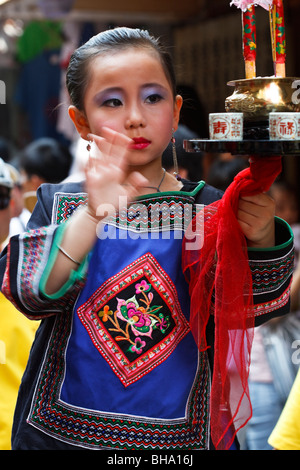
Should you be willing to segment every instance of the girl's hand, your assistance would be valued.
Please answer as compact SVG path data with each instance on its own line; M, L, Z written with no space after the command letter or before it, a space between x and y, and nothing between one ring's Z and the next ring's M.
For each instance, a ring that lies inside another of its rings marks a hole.
M237 217L243 232L248 241L248 247L265 248L275 246L275 222L274 218L275 214L275 203L271 197L264 193L253 196L241 197L239 201L238 210L238 215Z
M148 180L138 172L128 172L127 158L128 152L128 147L133 141L124 135L107 128L103 128L101 137L91 134L90 136L97 148L91 154L85 171L86 177L86 186L88 194L88 210L93 217L99 220L118 209L119 206L120 196L131 200L137 196L141 187L149 184Z
M45 287L46 293L51 294L57 292L68 280L71 272L77 264L81 262L94 246L96 240L98 222L110 214L114 214L119 206L119 198L123 196L131 199L137 195L140 187L148 184L147 180L138 172L127 173L128 166L126 162L128 145L132 141L125 136L107 129L103 129L102 137L91 136L99 149L95 154L90 156L86 169L86 187L88 194L88 207L77 211L71 216L60 245L71 258L67 257L60 250L50 273Z

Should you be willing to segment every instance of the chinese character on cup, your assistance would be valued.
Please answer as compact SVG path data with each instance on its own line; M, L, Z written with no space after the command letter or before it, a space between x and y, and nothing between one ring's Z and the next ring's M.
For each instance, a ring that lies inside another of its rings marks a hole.
M279 112L275 112L269 114L269 128L270 140L296 140L300 139L300 113L286 112L281 113Z
M243 113L209 113L209 122L210 140L231 140L238 141L243 139Z

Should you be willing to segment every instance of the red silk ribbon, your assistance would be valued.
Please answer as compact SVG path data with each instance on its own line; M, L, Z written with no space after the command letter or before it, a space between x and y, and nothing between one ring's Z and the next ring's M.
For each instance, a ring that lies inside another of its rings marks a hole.
M204 243L202 248L197 250L188 249L187 238L183 243L183 271L189 283L191 301L190 324L194 337L200 351L204 351L209 347L206 338L206 330L211 314L214 318L214 340L212 385L210 401L211 434L215 449L222 450L230 448L239 429L250 419L252 412L248 386L248 380L254 324L252 278L248 260L247 243L236 216L240 196L248 196L268 191L271 185L281 171L281 157L251 157L250 166L237 175L220 200L204 208ZM203 217L202 212L195 217Z

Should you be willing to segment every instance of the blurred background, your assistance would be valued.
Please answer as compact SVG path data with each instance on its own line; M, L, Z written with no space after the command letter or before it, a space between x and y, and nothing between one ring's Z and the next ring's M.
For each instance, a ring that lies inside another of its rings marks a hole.
M230 7L230 0L131 0L127 2L116 0L0 0L0 79L5 85L5 100L0 107L0 156L7 161L17 162L19 153L32 142L42 138L52 138L69 148L73 156L78 152L77 137L67 114L68 100L64 84L66 68L72 51L96 33L113 26L126 26L146 28L169 46L175 62L179 90L185 99L181 122L197 137L208 137L208 113L224 111L225 98L233 93L233 89L226 84L230 80L244 78L244 65L242 53L241 12L235 7ZM287 43L287 76L300 77L300 53L299 40L300 0L284 0ZM273 70L268 12L257 7L257 76L272 76ZM297 157L285 157L284 162L284 178L297 187L300 168ZM201 176L206 178L213 156L193 156L189 154L184 157L193 161L194 167L201 160Z

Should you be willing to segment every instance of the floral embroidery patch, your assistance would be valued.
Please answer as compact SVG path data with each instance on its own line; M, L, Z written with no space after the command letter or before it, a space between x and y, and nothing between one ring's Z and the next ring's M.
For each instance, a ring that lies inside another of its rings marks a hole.
M169 277L151 254L146 254L104 283L77 311L80 319L87 330L93 343L109 364L126 387L148 373L164 361L171 353L179 342L189 331L189 325L181 309L175 287Z

